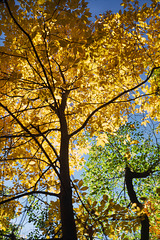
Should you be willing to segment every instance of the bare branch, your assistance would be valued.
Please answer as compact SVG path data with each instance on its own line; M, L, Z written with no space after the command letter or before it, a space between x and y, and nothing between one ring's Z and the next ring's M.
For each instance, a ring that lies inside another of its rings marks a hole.
M45 135L43 134L45 133L42 133L35 125L34 127L31 123L31 126L37 130L40 136L43 136L43 137L51 148L55 154L58 160L59 157L58 154L56 150L52 145Z
M22 137L29 138L31 137L31 135L23 133L22 134L8 135L4 135L0 136L0 139L6 138L4 139L14 138L18 138ZM43 135L48 133L52 131L60 131L60 129L55 129L57 128L53 129L50 129L45 131L41 133L31 134L35 137L38 137L43 136Z
M58 197L60 197L59 194L49 192L41 191L30 191L32 192L27 192L19 194L18 195L7 199L2 201L0 201L0 205L1 205L8 202L18 199L25 196L36 194L43 194L52 196L60 198Z
M3 55L16 57L26 59L27 61L27 58L26 57L21 55L17 55L13 54L0 51L0 54Z
M65 76L64 75L60 65L56 60L52 57L53 60L57 65L59 69L59 71L60 73L64 84L66 84Z

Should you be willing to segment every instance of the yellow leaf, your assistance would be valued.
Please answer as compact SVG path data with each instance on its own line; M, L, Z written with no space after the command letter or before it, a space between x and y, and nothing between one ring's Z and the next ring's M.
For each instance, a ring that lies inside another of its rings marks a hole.
M81 188L81 191L84 191L88 189L88 188L89 187L85 186Z
M138 207L137 206L137 204L135 203L133 203L131 207L132 208Z
M37 163L34 161L30 161L29 164L31 165L35 165Z
M83 184L83 180L80 180L78 183L79 188L81 188L81 187Z
M100 139L98 139L97 144L95 145L104 147L105 145L105 144L104 140Z
M44 4L46 0L38 0L37 3L41 5L42 4Z
M133 140L133 142L132 140L130 144L138 144L140 142L137 140Z

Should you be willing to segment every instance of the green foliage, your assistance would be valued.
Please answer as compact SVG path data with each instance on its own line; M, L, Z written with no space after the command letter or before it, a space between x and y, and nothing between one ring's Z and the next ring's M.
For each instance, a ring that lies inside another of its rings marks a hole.
M157 161L159 152L159 148L152 138L151 134L147 135L145 132L146 129L142 130L139 123L137 122L135 123L128 123L120 127L118 131L112 134L107 134L108 139L108 143L106 143L104 148L96 145L97 138L95 138L89 154L89 158L86 163L85 172L83 175L84 179L90 190L90 194L96 198L103 194L110 194L111 198L117 196L124 188L124 180L125 166L129 165L133 171L142 172L146 170L152 166L154 171L153 176L145 179L141 179L136 181L138 193L143 196L144 190L147 195L150 193L151 188L156 187L156 183L155 182L158 177L158 172L159 168L157 165ZM122 200L122 194L121 197Z
M32 224L34 226L34 230L30 232L27 238L28 240L37 239L49 238L51 239L55 237L60 237L61 233L61 227L59 226L60 222L58 221L57 220L57 216L53 214L52 207L52 201L49 202L51 203L47 203L47 201L40 201L33 196L29 197L29 206L26 207L27 214L29 219L28 222Z
M147 128L141 125L137 122L132 122L124 125L119 128L115 133L111 134L107 133L107 141L105 138L105 146L103 147L99 145L97 137L91 140L92 146L89 153L89 157L86 163L85 167L85 171L83 174L83 178L85 186L88 186L88 195L92 200L100 202L104 194L108 195L109 199L114 199L114 202L118 203L125 207L130 206L130 203L125 185L125 167L129 166L132 171L137 172L142 172L147 171L150 167L152 170L152 174L145 178L134 179L134 188L138 197L143 203L149 199L154 199L155 203L158 199L158 194L155 192L159 184L159 173L160 167L158 166L159 160L159 146L158 141L156 135L147 132Z
M18 228L20 227L15 224L10 223L9 222L8 227L6 230L0 229L0 240L13 240L15 239L20 240L24 240L22 239L24 238L20 237L19 232L20 229Z

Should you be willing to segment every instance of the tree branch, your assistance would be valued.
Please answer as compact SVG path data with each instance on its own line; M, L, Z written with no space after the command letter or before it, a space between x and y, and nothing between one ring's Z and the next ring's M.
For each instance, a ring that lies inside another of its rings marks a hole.
M52 57L53 60L57 65L59 69L59 71L63 81L63 84L67 84L66 83L65 77L61 68L60 64Z
M55 154L58 160L59 157L58 154L56 150L52 145L45 135L35 126L31 124L31 126L35 129L36 129L40 136L42 136L46 141L51 148Z
M49 192L41 191L30 191L32 192L21 193L23 194L18 194L18 195L2 201L0 201L0 205L1 205L8 202L18 199L25 196L36 194L43 194L52 196L60 198L58 197L60 197L59 194Z
M142 207L142 205L138 200L136 194L134 190L132 181L133 179L133 171L132 173L129 167L126 167L125 172L125 181L127 188L127 190L130 200L132 203L136 203L138 205L136 206Z
M46 72L44 65L43 65L41 60L34 45L32 40L30 36L21 26L17 21L13 15L10 8L8 3L7 0L4 0L5 3L9 13L11 17L20 30L26 35L29 40L30 43L33 49L33 53L34 52L37 59L42 69L47 82L49 88L53 98L55 102L55 104L57 104L53 91L52 92L52 87L50 85Z
M31 137L36 143L42 151L46 157L53 168L55 172L59 178L59 180L60 178L61 180L60 175L56 168L53 164L53 163L50 158L46 151L45 150L36 138L29 130L27 127L25 127L19 119L5 106L1 103L0 102L0 106L8 112L16 121L23 130L31 136Z
M27 58L25 56L13 54L0 51L1 56L2 55L11 56L19 58L23 58L23 59L27 60Z
M101 109L107 106L112 103L115 103L115 99L116 100L125 94L130 92L136 89L144 84L149 80L152 75L154 71L154 70L159 69L160 69L160 65L159 67L156 67L152 68L151 72L150 73L146 79L134 87L130 89L126 90L123 92L119 94L115 97L106 103L103 104L97 108L89 115L81 126L81 127L76 130L69 135L69 139L70 138L82 130L87 124L92 116Z
M0 139L6 138L4 139L14 138L18 138L23 137L28 138L32 136L28 134L28 135L24 133L25 134L21 134L9 135L4 135L0 136ZM43 135L52 131L60 131L60 129L50 129L48 130L47 130L41 133L31 134L35 137L38 137L43 136Z

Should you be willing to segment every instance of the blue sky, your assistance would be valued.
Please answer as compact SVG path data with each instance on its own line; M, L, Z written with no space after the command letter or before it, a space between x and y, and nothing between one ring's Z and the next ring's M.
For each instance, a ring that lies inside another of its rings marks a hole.
M111 10L113 12L118 12L122 7L120 5L122 2L122 0L88 0L87 3L88 1L88 6L90 9L91 14L92 12L92 16L93 18L96 14L98 17L98 15L103 13L108 10Z
M88 6L90 9L91 14L92 12L92 20L94 20L94 16L96 15L98 16L99 14L103 14L105 11L110 10L113 12L117 12L121 9L123 9L120 5L122 2L122 0L85 0L88 2ZM140 6L144 4L145 3L149 3L150 5L151 1L149 0L139 0L139 2Z

